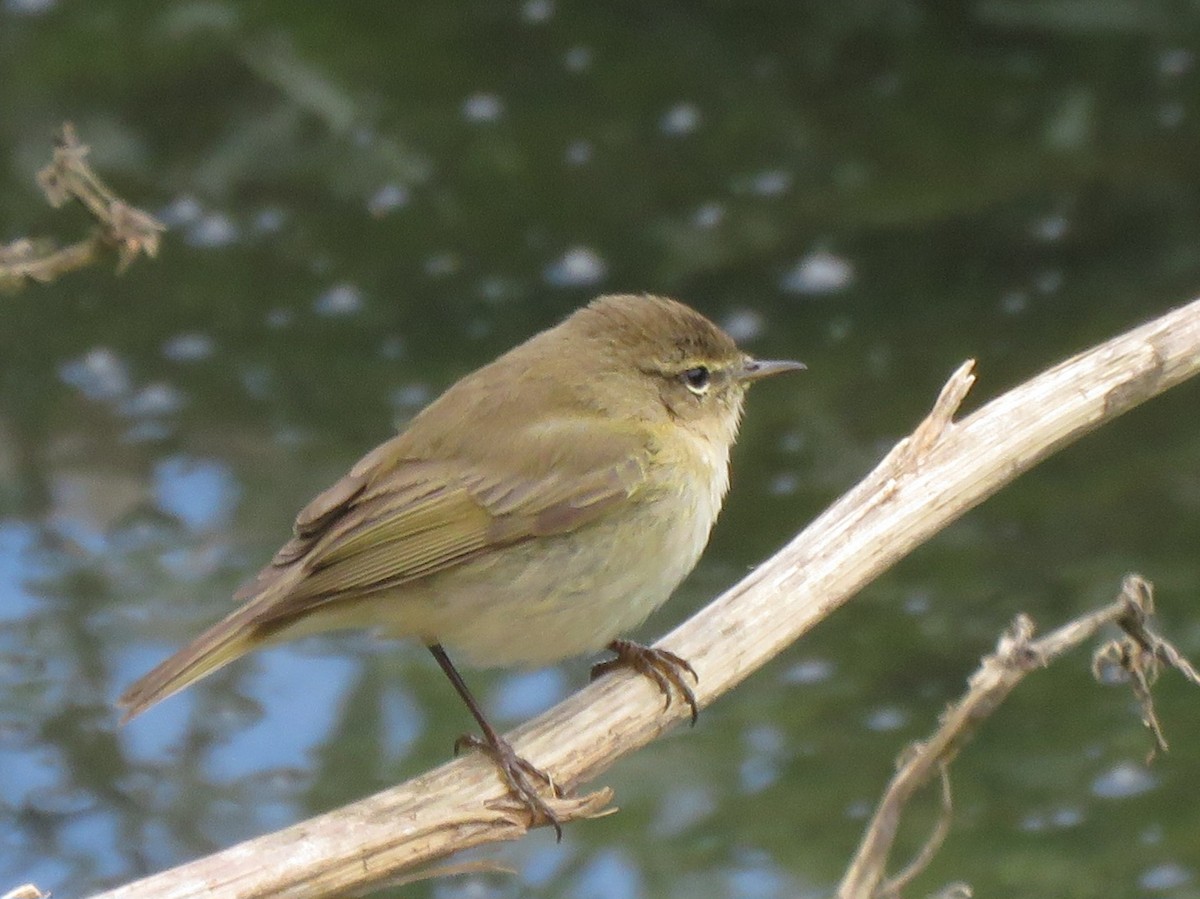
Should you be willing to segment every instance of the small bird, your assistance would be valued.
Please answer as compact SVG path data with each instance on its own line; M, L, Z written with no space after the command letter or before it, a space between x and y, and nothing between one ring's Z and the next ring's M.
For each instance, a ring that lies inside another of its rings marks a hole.
M308 634L344 628L373 627L387 636L418 639L428 647L479 725L483 737L463 736L454 747L474 746L492 757L515 796L561 835L560 823L536 787L539 780L558 793L551 777L519 756L490 724L452 662L448 651L476 666L538 666L609 648L617 657L593 668L593 676L624 664L652 678L669 702L676 689L696 713L696 701L684 675L696 676L690 665L675 654L618 638L662 604L699 560L728 489L730 450L735 440L748 384L773 374L805 368L800 362L754 360L710 320L680 302L656 296L614 295L601 297L452 385L396 435L373 450L298 513L292 537L236 598L245 603L130 686L118 701L127 720L250 651Z

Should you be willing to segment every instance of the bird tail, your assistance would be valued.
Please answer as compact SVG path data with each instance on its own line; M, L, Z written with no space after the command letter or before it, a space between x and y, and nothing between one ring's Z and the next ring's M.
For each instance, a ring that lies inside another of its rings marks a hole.
M185 647L161 663L130 686L118 699L117 704L123 710L122 725L160 701L178 692L250 651L263 646L264 640L254 622L260 611L249 606L237 610L207 630Z

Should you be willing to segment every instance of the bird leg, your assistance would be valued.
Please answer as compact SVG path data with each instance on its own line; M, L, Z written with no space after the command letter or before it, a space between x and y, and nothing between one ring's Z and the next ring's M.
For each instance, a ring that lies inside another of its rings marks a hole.
M451 682L482 730L483 737L465 733L455 741L454 748L456 756L464 747L476 748L491 759L515 796L530 812L536 820L545 820L555 829L557 842L562 840L561 821L539 793L534 781L541 781L549 787L554 796L561 798L562 793L549 774L518 755L512 747L490 724L459 673L440 644L431 644L428 648Z
M618 639L609 643L607 648L615 653L617 657L595 664L590 671L592 680L620 667L629 667L654 681L665 697L664 708L669 708L677 690L691 710L691 725L695 726L698 716L698 705L694 692L684 677L685 673L698 683L698 676L689 662L672 652L662 649L647 646L628 640Z

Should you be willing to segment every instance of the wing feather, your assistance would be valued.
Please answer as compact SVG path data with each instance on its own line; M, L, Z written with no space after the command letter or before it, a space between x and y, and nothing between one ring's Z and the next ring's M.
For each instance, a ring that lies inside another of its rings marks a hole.
M581 459L548 466L536 454L542 448L531 446L527 470L502 474L486 461L399 459L390 441L362 459L344 479L315 498L298 516L293 538L239 595L259 607L253 621L262 628L282 627L318 607L387 589L449 569L491 548L515 544L531 538L570 532L600 518L643 486L650 445L632 433L622 433L607 441L594 441Z

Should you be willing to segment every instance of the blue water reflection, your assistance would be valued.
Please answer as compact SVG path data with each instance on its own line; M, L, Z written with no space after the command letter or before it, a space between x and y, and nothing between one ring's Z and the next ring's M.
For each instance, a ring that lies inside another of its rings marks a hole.
M153 475L155 500L162 510L180 520L192 531L214 531L227 524L236 507L241 490L228 466L217 460L173 456L162 460L155 465Z
M34 611L38 603L38 596L29 588L29 582L37 576L37 566L31 563L37 541L37 534L32 526L18 520L0 520L0 617L0 621L19 621Z

